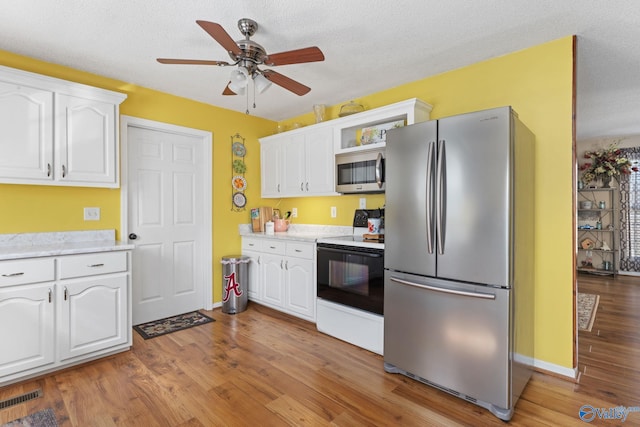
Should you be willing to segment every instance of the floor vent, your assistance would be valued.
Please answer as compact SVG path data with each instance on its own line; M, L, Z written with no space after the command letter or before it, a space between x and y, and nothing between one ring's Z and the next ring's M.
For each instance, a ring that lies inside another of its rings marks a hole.
M40 388L33 391L25 393L24 394L0 401L0 410L32 400L42 396L44 394Z

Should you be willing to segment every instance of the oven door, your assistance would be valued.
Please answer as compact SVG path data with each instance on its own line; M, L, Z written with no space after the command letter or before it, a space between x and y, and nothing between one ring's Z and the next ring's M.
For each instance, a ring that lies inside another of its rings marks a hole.
M357 308L370 312L382 315L384 303L384 249L369 248L323 243L317 243L317 296L322 299Z
M385 166L384 150L375 150L371 151L342 154L336 155L336 191L342 193L377 193L385 191L384 165Z

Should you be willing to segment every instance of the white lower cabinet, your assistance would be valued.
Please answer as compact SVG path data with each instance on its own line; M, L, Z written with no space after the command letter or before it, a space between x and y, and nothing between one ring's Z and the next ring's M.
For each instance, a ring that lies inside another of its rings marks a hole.
M0 342L4 343L0 356L0 386L128 349L132 345L130 297L130 251L118 251L84 255L72 255L18 260L0 261L0 325Z
M42 369L52 365L55 359L55 314L53 301L54 283L44 283L33 285L26 285L13 288L0 288L0 340L2 347L0 354L0 386L4 382L4 378L16 373Z
M262 255L262 281L263 285L262 302L276 308L284 308L285 279L284 260L283 255L275 255L267 253Z
M127 301L128 277L124 275L118 275L111 277L101 277L64 282L58 288L58 300L62 302L59 312L59 360L64 360L92 353L119 345L127 343L129 338L127 316Z
M242 237L242 254L251 257L249 269L249 280L254 283L249 285L249 298L253 301L310 321L315 322L315 305L316 291L315 268L315 244L277 239Z

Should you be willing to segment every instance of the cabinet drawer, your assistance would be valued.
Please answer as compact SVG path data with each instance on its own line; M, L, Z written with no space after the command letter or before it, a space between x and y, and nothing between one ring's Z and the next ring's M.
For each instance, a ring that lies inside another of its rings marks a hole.
M109 252L81 255L76 255L59 257L60 279L64 279L104 274L127 271L127 252L122 251L116 252Z
M285 255L285 242L281 241L273 240L264 240L262 243L262 252L280 255Z
M242 240L242 250L261 251L262 249L262 244L264 242L260 239L249 238L243 237Z
M51 281L55 279L54 258L38 258L36 259L14 260L0 262L0 287Z
M289 242L291 243L287 243L286 250L286 255L289 256L308 259L313 259L314 248L314 244L304 243L293 243Z

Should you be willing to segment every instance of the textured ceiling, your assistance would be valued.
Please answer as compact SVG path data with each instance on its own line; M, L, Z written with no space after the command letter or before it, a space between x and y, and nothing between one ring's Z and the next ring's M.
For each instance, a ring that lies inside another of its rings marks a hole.
M326 0L314 2L295 0L250 1L246 0L3 0L0 15L0 49L94 73L226 108L245 112L247 100L244 96L221 96L231 69L208 66L162 65L155 61L156 57L229 60L228 54L194 22L204 20L220 23L235 40L243 38L237 28L237 19L247 17L256 20L260 27L252 39L273 53L316 45L321 48L326 58L324 62L280 66L273 69L312 88L309 94L299 97L275 85L257 98L257 109L250 108L252 114L278 121L310 111L313 104L340 104L354 98L574 34L578 35L577 139L640 133L640 6L636 0L480 0L471 2L467 0Z

